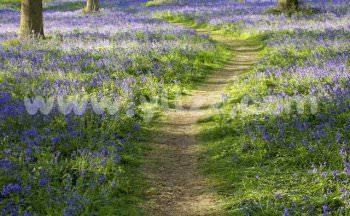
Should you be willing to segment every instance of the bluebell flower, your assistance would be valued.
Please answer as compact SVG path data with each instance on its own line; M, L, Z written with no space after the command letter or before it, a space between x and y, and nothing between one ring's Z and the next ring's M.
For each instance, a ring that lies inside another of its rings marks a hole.
M141 127L139 124L135 124L133 127L134 130L139 131Z
M339 143L341 139L341 135L338 131L336 135L336 142Z
M276 194L275 197L277 199L279 199L283 196L280 194Z
M22 187L18 184L6 184L8 185L4 185L2 190L1 193L2 196L7 196L11 194L12 193L17 193L22 192Z
M49 179L45 178L40 178L39 181L39 186L42 187L47 186L49 183Z
M284 211L283 216L289 216L290 215L287 209L284 209Z
M336 177L334 178L338 177L338 171L333 171L332 173L333 177Z
M323 205L322 208L324 213L330 212L331 210L329 206L325 205Z

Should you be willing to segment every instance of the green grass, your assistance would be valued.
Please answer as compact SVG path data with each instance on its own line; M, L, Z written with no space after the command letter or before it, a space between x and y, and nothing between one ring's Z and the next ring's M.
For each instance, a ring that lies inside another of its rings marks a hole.
M249 76L257 72L253 70L231 86L229 92L230 100L222 109L223 115L210 118L202 122L203 132L201 136L205 151L202 157L202 170L209 177L212 184L221 195L226 198L226 210L229 215L279 215L287 208L291 215L319 215L323 213L323 207L327 206L332 209L334 215L348 215L349 208L346 204L347 197L343 198L341 188L347 188L347 177L345 173L340 171L344 169L342 159L339 153L339 142L334 139L337 131L341 131L349 115L345 114L335 117L336 124L323 133L330 134L328 140L311 140L309 145L316 150L309 150L303 143L304 139L312 136L313 132L317 131L317 126L323 122L318 120L316 115L310 114L310 107L306 106L304 114L296 114L295 103L292 107L292 113L288 113L266 119L266 114L257 112L257 104L253 103L249 108L244 108L243 113L237 113L237 117L231 118L232 105L238 105L244 95L257 94L261 96L268 95L270 86L281 86L276 79L271 80ZM269 48L261 52L265 59L256 67L261 69L269 65L284 67L290 65L300 65L312 55L306 50L292 50L287 59L285 54ZM296 90L301 94L308 95L308 79L304 84L299 86L293 77L288 77L288 83L295 83L295 88L279 90L275 88L276 92L283 91L289 94ZM311 130L300 132L295 125L300 119L312 125ZM283 127L283 133L277 141L265 141L262 134L267 132L278 136ZM320 106L319 113L326 116L330 115L328 109L332 109L328 103ZM333 170L339 170L337 178L332 175ZM266 127L266 132L261 131L258 126ZM327 146L328 141L332 143L331 147ZM317 170L313 174L313 165ZM297 147L290 147L293 143ZM326 177L322 176L323 172Z
M18 0L0 0L0 9L11 9L16 10L20 9L20 1Z
M0 9L6 9L19 10L20 8L20 0L0 0ZM52 0L45 0L42 2L46 3Z
M296 117L314 125L321 124L309 111L309 106L302 116L295 114L295 107L292 107L294 114L285 114L265 120L265 115L257 112L257 103L243 111L247 113L237 113L238 117L232 118L232 105L238 105L243 97L255 93L261 96L269 95L270 86L284 86L276 80L260 79L252 77L259 69L263 70L267 66L278 66L282 68L292 65L302 65L312 54L309 49L299 50L290 49L287 54L271 48L261 49L260 54L264 59L255 69L240 77L238 81L231 86L228 92L230 99L222 108L223 115L211 117L200 122L203 130L200 136L203 144L204 152L201 156L201 169L217 192L225 198L225 210L228 215L280 215L287 209L290 215L319 215L323 213L322 209L326 206L333 210L333 215L349 215L344 211L349 211L342 198L341 188L347 188L346 174L340 172L338 177L332 177L332 170L343 170L342 158L338 154L339 149L335 146L329 149L324 142L310 144L316 147L317 151L311 151L302 145L302 139L310 136L311 132L307 131L300 135L294 136L298 129L288 124L293 124ZM202 31L235 39L249 39L264 44L263 39L270 35L260 35L250 31L243 31L225 27L218 28L204 23L198 23L193 15L176 15L169 13L159 13L156 17ZM286 128L283 137L283 142L267 142L260 137L257 125L264 125L269 133L276 134L280 130L279 122L284 122ZM308 80L296 81L293 77L289 77L288 82L296 84L294 89L275 89L276 92L283 91L290 95L296 89L301 94L307 95ZM328 131L333 138L337 129L341 130L348 115L337 117L335 129ZM280 37L286 34L293 34L293 32L277 32L273 37ZM287 147L294 139L298 147L294 148ZM327 49L319 48L320 53L332 53ZM312 173L312 165L316 165L318 172ZM328 173L326 177L321 177L319 173ZM319 111L326 114L328 109Z
M199 84L210 74L214 71L218 69L223 67L228 60L234 55L234 52L228 48L225 44L212 40L210 40L214 45L215 46L215 50L214 52L210 54L206 53L199 53L199 57L196 61L197 67L197 73L201 74L201 76L199 76L195 79L193 79L189 88L190 89L194 88Z
M51 2L53 0L44 0L44 10L66 11L67 11L83 9L86 3L84 2L86 1L70 2L65 2L55 5L46 5L45 3ZM20 0L0 0L0 9L20 10Z
M119 180L120 184L116 188L114 192L110 195L111 197L110 202L101 208L100 206L98 214L103 215L119 215L121 216L138 215L142 216L147 214L141 206L145 202L146 198L145 193L145 189L148 188L148 183L144 181L143 175L140 175L138 171L143 162L142 156L146 152L150 150L150 146L145 143L149 142L150 133L145 124L140 132L145 139L140 141L141 142L136 143L136 147L132 147L132 152L127 152L123 153L122 158L123 169L122 172L122 179Z
M258 35L256 32L252 31L243 31L239 28L239 24L229 25L224 25L219 27L217 26L210 25L204 22L197 22L195 18L196 17L192 15L182 14L174 14L170 12L162 12L160 13L156 13L154 16L157 18L167 20L168 22L180 24L190 28L196 29L202 31L207 31L212 33L210 34L216 34L231 38L232 39L236 39L243 40L255 37L261 37L261 35Z
M147 7L155 6L166 5L173 4L177 4L177 1L175 0L150 0L152 1L148 1L145 5Z
M292 143L295 138L293 134L298 133L296 128L288 125L285 130L284 143L263 141L256 126L263 125L267 127L268 131L273 134L278 133L279 128L275 123L282 121L286 125L294 123L293 115L283 115L266 120L264 115L252 112L232 119L229 115L232 109L232 104L238 104L244 95L249 95L254 89L259 94L267 94L269 84L274 82L246 81L233 85L230 91L233 100L222 108L224 115L213 117L202 123L204 129L201 137L206 151L202 156L202 170L210 179L213 185L220 194L226 198L226 211L231 215L279 215L286 209L293 209L297 212L302 212L306 215L317 215L322 213L322 209L325 204L332 209L339 209L344 204L341 198L340 188L344 187L344 183L346 178L345 174L340 174L337 181L330 173L334 170L343 170L342 162L336 147L328 149L325 142L317 144L316 152L310 151L300 144L303 137L309 137L311 132L306 132L299 136L301 140L295 142L301 147L293 148L288 148L288 142ZM308 119L314 126L319 124L313 115L306 113L302 118ZM340 124L336 128L341 127L347 116L339 116L336 121ZM310 173L313 164L319 169L318 173ZM320 177L319 172L328 172L328 177L324 178ZM330 195L324 196L329 190L333 191ZM337 211L336 216L345 214ZM337 130L327 131L333 134ZM251 136L257 135L256 139ZM323 165L326 160L327 164Z
M0 4L20 4L20 0L0 0Z
M226 198L226 211L231 215L281 215L284 209L294 209L308 215L322 214L322 206L327 205L332 209L336 209L344 205L339 190L345 184L340 179L346 179L346 174L340 174L337 181L330 175L326 178L322 178L317 174L310 173L312 163L322 166L318 169L325 173L340 167L341 160L337 155L337 149L328 150L324 147L320 147L319 152L311 152L301 148L291 149L281 144L266 143L259 140L254 143L248 133L254 133L254 125L264 124L273 125L278 118L274 119L267 123L263 117L258 115L252 115L231 120L226 111L224 116L213 117L202 122L203 130L201 137L205 152L202 156L202 170L209 177L212 184L219 194ZM288 122L293 122L292 118L285 116L281 118ZM324 196L330 190L334 191L332 195ZM328 165L322 165L324 161L329 161ZM291 134L294 128L287 128ZM336 215L345 215L338 211ZM286 135L286 140L290 136Z
M84 1L80 1L78 2L66 2L55 5L46 6L45 9L46 10L63 11L69 11L78 10L84 8L84 7L86 3Z

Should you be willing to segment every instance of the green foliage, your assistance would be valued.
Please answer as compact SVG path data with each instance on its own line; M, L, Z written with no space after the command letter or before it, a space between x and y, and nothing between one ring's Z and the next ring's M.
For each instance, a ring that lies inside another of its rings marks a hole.
M210 176L212 183L219 193L227 198L226 208L230 215L279 215L286 209L291 209L290 213L310 215L318 215L323 213L326 206L334 210L334 215L345 215L349 208L346 203L342 190L348 189L348 180L347 174L333 171L344 169L343 158L339 155L340 143L335 139L346 124L349 114L335 116L335 124L323 131L329 138L322 140L313 139L306 147L303 142L317 132L317 125L321 125L322 121L318 120L317 116L311 113L311 107L306 105L304 114L298 114L296 110L296 104L291 105L291 113L285 113L275 116L259 112L259 105L260 101L256 100L247 108L243 108L242 113L235 113L236 117L232 117L232 106L239 106L244 96L248 95L260 98L271 94L271 87L276 92L284 92L289 95L297 93L308 97L311 82L321 86L332 79L299 79L287 74L281 79L255 76L258 71L263 71L273 67L289 68L291 66L302 66L308 60L318 63L312 58L316 51L324 59L330 59L342 51L325 48L320 45L311 50L307 48L301 50L291 46L285 49L267 48L261 52L263 58L253 71L243 76L231 86L229 92L230 100L222 109L223 115L212 118L202 123L204 128L202 138L206 151L203 156L203 171ZM320 102L319 107L319 116L330 115L329 110L336 109L336 105ZM312 129L303 131L295 126L296 119L307 122L312 125ZM280 139L276 141L265 141L263 137L269 134L277 134L281 131ZM290 33L284 33L274 35L272 41L276 38L283 38ZM307 32L306 34L311 37L316 32ZM260 130L261 126L265 130Z
M203 128L201 135L205 151L202 156L202 169L220 195L225 197L227 215L280 215L285 211L290 215L320 215L331 210L334 215L348 215L349 210L348 199L348 174L344 173L344 158L339 153L342 149L340 139L345 136L344 130L349 115L348 111L337 116L331 114L338 107L331 101L320 101L318 114L312 113L311 104L306 104L303 114L298 113L297 102L291 103L291 109L289 113L274 114L266 113L259 109L263 101L254 99L250 105L234 113L232 107L240 106L242 99L247 96L260 99L275 93L282 92L289 96L298 95L308 98L312 86L324 86L332 82L332 75L319 78L312 77L312 73L320 69L327 61L331 61L349 49L345 42L349 34L341 30L337 33L315 30L293 31L280 31L276 29L266 34L257 34L251 29L241 30L237 23L231 25L211 26L204 22L200 23L195 20L202 20L193 15L164 12L155 15L171 22L183 24L187 26L208 32L213 35L219 34L238 39L247 38L254 35L257 43L262 43L267 38L271 45L260 51L261 60L254 69L239 78L228 90L228 100L221 109L222 114L201 121ZM302 78L288 73L293 68L309 67L310 63L317 68ZM312 16L318 14L319 10L303 8L296 13L291 14L296 18ZM321 130L321 134L328 138L319 138L316 134L320 133L318 127L324 123L319 117L326 116L334 120L334 124ZM302 130L298 125L298 121L311 125L310 129ZM280 68L281 76L274 75L275 67ZM268 104L267 110L276 110L276 105ZM275 135L277 140L265 140L271 134ZM321 35L326 39L321 43L315 41ZM342 46L331 46L332 42L345 44ZM279 13L279 11L269 11L268 13Z
M45 7L45 10L65 11L69 11L82 9L85 6L86 2L82 1L75 1L73 2L64 2L57 4L53 5L49 5Z
M9 9L13 9L17 10L20 9L20 0L0 0L0 9L5 9L5 8Z
M186 14L174 14L169 11L170 12L162 12L156 13L153 15L157 18L164 19L172 23L180 23L185 26L191 28L197 29L201 31L208 31L214 34L217 34L234 39L243 40L241 39L246 39L254 37L258 37L261 36L257 34L254 30L250 31L245 30L244 32L241 28L241 24L239 23L232 24L226 25L210 25L204 22L198 22L195 16L194 15Z
M17 131L28 131L35 126L37 132L36 137L40 137L40 151L33 153L33 160L25 163L26 145L19 137L4 140L0 143L1 157L5 150L15 148L17 153L7 159L17 163L22 186L30 185L30 193L14 192L0 204L0 209L7 208L7 202L15 200L14 205L19 206L23 211L34 212L40 215L61 215L65 212L69 212L71 208L83 215L93 214L100 215L146 215L140 207L144 198L144 189L148 187L139 171L142 155L149 150L144 144L150 135L147 130L148 124L143 124L140 131L134 131L133 126L142 122L140 98L144 96L149 97L156 95L161 91L168 92L171 100L178 89L185 92L202 80L214 69L223 65L224 61L230 57L231 53L224 45L216 43L206 37L182 30L178 33L176 27L174 31L166 31L161 34L156 31L140 30L127 32L128 39L125 48L115 38L123 38L124 32L117 32L110 37L107 47L93 47L86 52L79 49L68 50L67 44L74 45L80 42L85 46L101 39L98 34L83 34L77 29L67 33L54 32L44 40L34 40L22 41L11 39L1 43L1 48L17 56L15 53L40 53L40 62L34 67L29 67L27 73L34 74L31 68L42 68L49 65L55 60L55 70L46 69L25 78L18 76L19 67L14 67L9 58L1 59L11 73L0 72L0 82L4 82L11 87L11 95L21 103L24 97L34 97L41 94L43 83L64 82L76 81L89 83L104 73L109 79L103 79L103 85L84 85L84 92L89 96L99 93L106 94L112 91L119 95L124 95L121 86L117 86L116 80L128 77L136 82L132 97L128 97L135 106L136 118L129 118L124 115L127 103L121 96L119 101L122 108L119 116L99 116L90 109L82 116L64 116L56 110L48 116L38 114L33 117L26 113L17 118L6 118L6 123L1 119L1 132L10 133L11 128ZM0 169L0 186L9 185L17 180L6 175ZM110 65L121 66L105 71L97 64L102 60L107 61L114 58ZM54 7L49 10L70 10L78 4L63 4L59 7ZM122 148L119 162L113 160L114 156L119 156L118 147ZM82 57L68 64L63 58L73 59L78 56ZM75 71L67 69L76 64L80 69ZM121 64L114 62L117 54L121 59ZM23 64L28 56L24 55L19 64ZM57 68L65 68L64 73L56 72ZM142 75L149 75L142 85ZM26 89L41 89L34 93ZM49 176L49 183L45 182L45 176ZM102 149L113 153L102 153ZM154 76L149 73L158 71Z
M150 0L152 1L148 1L145 5L147 7L157 6L164 5L172 5L172 4L176 5L180 5L184 4L180 1L182 0Z
M44 5L44 10L49 10L66 11L82 9L85 5L86 4L85 1L77 1L71 2L67 1L53 5L50 5L46 4L53 1L52 0L43 0ZM0 0L0 9L7 9L16 10L20 10L20 0Z

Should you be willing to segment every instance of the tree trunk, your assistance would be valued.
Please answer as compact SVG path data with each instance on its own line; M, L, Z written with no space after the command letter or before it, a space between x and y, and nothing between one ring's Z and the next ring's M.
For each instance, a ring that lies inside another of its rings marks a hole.
M282 10L294 10L298 9L298 0L278 0L278 8Z
M21 17L19 35L20 38L36 37L40 37L44 38L43 19L43 11L42 0L21 0Z
M99 9L99 0L87 0L86 9L85 7L85 12L97 12Z

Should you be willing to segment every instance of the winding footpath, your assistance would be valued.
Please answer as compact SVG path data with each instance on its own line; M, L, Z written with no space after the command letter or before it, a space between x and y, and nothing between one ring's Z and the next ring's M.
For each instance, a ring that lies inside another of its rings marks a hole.
M201 84L187 96L182 97L178 102L186 109L171 109L165 112L164 117L153 132L152 145L153 150L145 155L145 163L142 170L152 187L147 191L148 201L144 206L151 216L164 216L224 215L223 208L223 200L209 186L199 170L199 157L201 153L201 147L198 138L201 129L197 121L215 114L214 106L222 102L222 95L225 91L228 85L238 78L239 75L248 71L257 61L258 55L258 51L261 47L259 42L252 40L230 40L218 35L210 34L212 38L220 43L226 44L229 48L233 50L234 57L226 63L224 67L215 71Z

